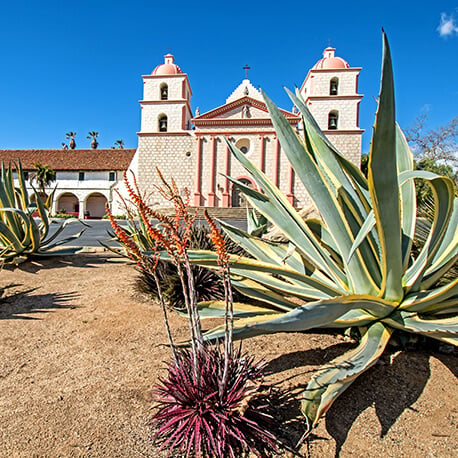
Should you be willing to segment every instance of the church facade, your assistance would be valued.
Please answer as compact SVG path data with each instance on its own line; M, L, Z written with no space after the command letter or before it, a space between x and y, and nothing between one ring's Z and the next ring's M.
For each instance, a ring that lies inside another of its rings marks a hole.
M261 94L248 79L244 79L222 105L202 114L197 110L193 117L191 109L191 99L192 93L188 76L175 62L172 54L166 54L164 63L156 67L150 75L143 76L144 94L141 102L141 126L137 150L130 168L136 175L140 188L150 196L149 203L153 205L165 205L154 186L157 182L156 167L167 177L173 177L181 188L189 188L194 206L221 207L238 207L244 205L241 197L224 175L236 178L249 186L256 188L256 184L230 153L227 142L232 143L250 158L285 194L294 206L302 207L308 204L308 197L303 185L297 180L276 136ZM341 153L357 165L360 161L363 130L359 128L359 106L362 96L358 92L358 76L361 68L353 68L343 59L335 55L335 49L329 47L324 50L323 57L309 71L301 87L300 91L319 126ZM300 130L301 119L295 111L280 110L293 128Z
M39 162L57 171L57 181L45 190L47 194L57 185L53 213L70 213L80 217L102 218L107 203L114 215L126 213L122 196L127 197L122 178L125 171L130 170L135 173L140 188L148 197L148 204L155 206L167 206L155 188L158 183L157 166L166 178L173 177L181 189L187 188L191 193L191 205L221 208L244 207L243 198L224 175L235 178L256 189L256 184L231 154L227 142L233 144L249 157L283 192L295 207L308 206L308 196L302 183L297 179L282 149L274 130L265 104L259 90L246 78L236 87L223 104L205 113L191 112L192 92L188 75L175 63L172 54L166 54L164 63L156 67L150 75L143 76L143 98L140 102L141 120L137 149L123 150L0 150L0 160L6 164L20 160L25 171L33 178L34 164ZM361 68L350 67L345 60L335 55L335 48L325 48L323 56L307 73L300 91L318 124L338 150L354 163L360 165L362 131L359 127L359 107L362 97L358 92L358 78ZM295 111L281 110L291 126L299 132L301 128L301 118ZM29 192L34 191L29 183Z

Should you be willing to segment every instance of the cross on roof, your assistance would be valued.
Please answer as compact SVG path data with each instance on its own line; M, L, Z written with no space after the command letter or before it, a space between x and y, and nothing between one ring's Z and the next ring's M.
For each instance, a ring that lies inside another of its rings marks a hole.
M251 68L250 65L249 67L247 63L243 68L245 71L245 79L248 79L248 70L252 69Z

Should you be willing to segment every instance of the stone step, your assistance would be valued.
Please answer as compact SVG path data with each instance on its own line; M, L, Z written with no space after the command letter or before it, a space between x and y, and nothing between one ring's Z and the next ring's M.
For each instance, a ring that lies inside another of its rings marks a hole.
M246 220L247 216L247 212L246 208L232 208L212 207L189 207L192 214L197 208L198 214L198 219L204 218L203 213L204 208L206 208L209 214L212 218L221 219ZM166 215L170 216L174 214L174 208L161 208L157 210Z

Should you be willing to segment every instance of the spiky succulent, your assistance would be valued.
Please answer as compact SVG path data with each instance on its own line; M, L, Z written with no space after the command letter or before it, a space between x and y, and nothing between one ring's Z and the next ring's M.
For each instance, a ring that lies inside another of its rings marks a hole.
M452 180L429 172L414 170L413 158L403 134L395 122L393 74L388 41L383 33L384 46L381 89L368 166L368 180L364 177L358 168L342 156L322 133L298 91L290 96L303 115L304 135L301 139L270 99L264 96L280 143L297 176L303 183L321 216L322 220L304 221L288 200L263 172L232 144L227 143L233 154L257 182L260 192L228 177L245 196L249 204L261 213L283 233L290 245L273 243L250 235L236 228L223 224L225 231L256 259L231 256L232 284L246 295L264 302L264 306L250 307L234 304L234 314L240 318L234 323L234 338L241 338L268 333L301 331L319 327L358 327L362 336L359 346L331 362L315 374L304 392L302 410L312 426L324 415L336 398L363 372L375 363L383 352L394 330L421 334L456 346L458 342L458 278L438 287L438 282L458 258L458 207ZM424 179L431 187L434 199L434 216L429 233L420 250L413 249L416 221L416 204L414 179ZM208 251L189 251L191 262L217 270L217 255ZM221 305L205 304L200 307L202 316L221 315ZM204 337L209 340L220 339L225 330L219 327L207 332Z
M220 458L239 457L250 451L259 457L269 456L278 451L277 442L274 435L270 432L274 423L272 416L266 411L268 403L259 401L264 396L259 391L263 376L263 365L254 362L253 356L243 355L240 349L232 354L229 364L229 379L225 390L220 389L224 364L223 352L217 346L209 346L199 351L196 370L190 350L184 349L178 353L177 363L169 363L167 377L163 379L153 392L157 405L157 409L152 422L155 432L153 439L161 444L160 449L167 449L170 454L178 453L186 456L199 456Z
M56 240L66 226L76 220L65 220L53 234L49 236L50 214L54 192L51 192L44 203L38 192L34 188L36 199L36 206L32 206L27 189L25 177L20 161L15 167L17 178L17 186L13 174L13 168L11 162L7 167L2 162L0 181L0 262L13 262L18 263L27 259L31 255L57 255L72 254L81 249L70 248L57 250L53 249L80 236L82 232L58 241ZM37 214L38 221L34 218Z

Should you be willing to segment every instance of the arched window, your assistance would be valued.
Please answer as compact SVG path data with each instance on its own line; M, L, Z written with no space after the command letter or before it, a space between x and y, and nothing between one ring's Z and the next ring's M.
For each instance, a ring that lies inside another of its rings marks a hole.
M162 83L160 86L160 99L163 100L168 100L168 86L166 83Z
M339 81L337 77L335 77L330 80L330 95L338 95L338 87Z
M158 128L159 132L167 132L167 116L164 114L160 115L159 114L158 123Z
M242 153L247 154L250 150L250 140L246 138L242 138L238 140L235 145Z
M338 127L338 112L336 111L331 111L328 116L328 129L331 130L336 130Z

